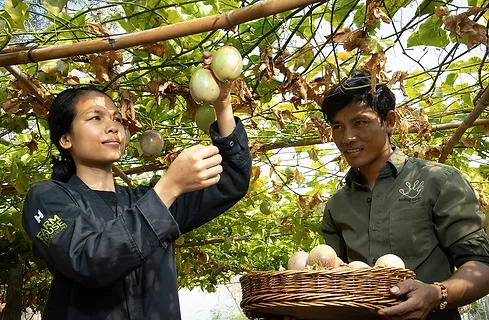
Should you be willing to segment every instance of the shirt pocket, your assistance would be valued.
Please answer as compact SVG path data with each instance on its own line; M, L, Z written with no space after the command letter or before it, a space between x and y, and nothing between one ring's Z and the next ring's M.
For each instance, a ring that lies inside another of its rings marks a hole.
M397 255L404 259L419 257L426 253L429 250L436 239L434 232L433 224L431 220L431 207L416 207L392 211L390 212L389 231L389 236L391 244L392 253Z

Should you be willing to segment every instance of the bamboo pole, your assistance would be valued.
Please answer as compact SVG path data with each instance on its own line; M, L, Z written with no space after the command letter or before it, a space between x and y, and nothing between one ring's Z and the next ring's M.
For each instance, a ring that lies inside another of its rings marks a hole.
M23 74L19 68L15 66L6 66L6 69L18 80L26 86L29 90L40 102L45 102L44 95L40 89L31 82L25 74Z
M325 1L326 0L267 0L253 5L236 9L220 14L200 18L129 34L101 39L87 41L71 44L47 46L40 48L33 47L28 50L0 54L0 67L17 64L25 64L31 62L35 62L54 59L71 57L77 55L83 55L127 48L146 44L150 44L162 41L213 30L233 27L242 23L313 4L313 3Z
M468 128L472 126L477 120L476 120L489 104L489 85L484 90L481 96L476 105L469 115L461 122L458 128L447 143L443 150L439 160L440 163L444 163L456 144L460 139Z

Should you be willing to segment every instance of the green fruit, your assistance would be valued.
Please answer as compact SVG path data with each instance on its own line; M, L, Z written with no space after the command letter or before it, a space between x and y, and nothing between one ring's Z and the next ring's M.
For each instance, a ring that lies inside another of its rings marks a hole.
M37 74L37 79L42 82L44 83L53 84L57 82L57 76L54 76L48 73L42 71L38 71Z
M192 76L189 83L190 93L195 102L199 104L211 104L216 101L220 94L220 90L219 86L215 80L212 72L208 69L198 69Z
M176 245L180 245L184 244L185 239L183 235L180 236L180 237L175 240L175 243Z
M262 201L260 205L260 212L264 214L265 215L270 215L272 212L272 204L268 201L264 200L266 201Z
M148 156L154 156L158 154L162 151L164 145L164 141L161 135L158 131L152 130L147 130L141 135L140 139L140 143L141 149L144 154Z
M216 120L216 116L214 108L209 105L198 106L195 116L195 122L198 128L204 131L209 131L210 125Z
M236 79L241 75L243 67L243 63L242 58L239 52L235 47L231 46L224 46L219 49L213 54L211 67L213 72L217 79L223 82L226 81L232 81Z
M287 178L292 178L295 174L295 170L289 167L288 166L285 170L285 174Z

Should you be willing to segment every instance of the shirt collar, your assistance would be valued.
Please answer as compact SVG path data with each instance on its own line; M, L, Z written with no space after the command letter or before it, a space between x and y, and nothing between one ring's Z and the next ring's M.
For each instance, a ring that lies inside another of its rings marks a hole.
M407 159L407 156L398 148L393 147L393 152L389 158L386 163L380 170L379 174L379 178L386 178L391 176L396 177L402 170ZM353 181L356 185L362 185L361 181L361 174L359 170L355 168L350 168L346 176L346 183L350 188Z

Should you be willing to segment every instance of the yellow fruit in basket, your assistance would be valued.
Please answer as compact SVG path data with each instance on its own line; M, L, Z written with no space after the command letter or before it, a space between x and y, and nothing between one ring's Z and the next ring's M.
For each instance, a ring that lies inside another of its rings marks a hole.
M353 261L348 264L351 268L370 268L370 267L367 263L360 261Z
M337 268L341 266L344 266L345 264L341 258L340 257L336 257L333 267L333 268Z
M316 265L322 267L329 267L334 268L337 262L337 255L334 249L327 245L318 245L312 249L309 253L309 257L307 263L310 267Z
M296 251L289 259L287 265L287 269L290 270L302 270L306 268L309 255L307 252L301 251Z
M405 268L405 264L401 258L393 254L386 254L377 259L375 266L382 266L400 268Z

